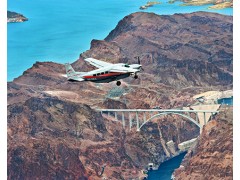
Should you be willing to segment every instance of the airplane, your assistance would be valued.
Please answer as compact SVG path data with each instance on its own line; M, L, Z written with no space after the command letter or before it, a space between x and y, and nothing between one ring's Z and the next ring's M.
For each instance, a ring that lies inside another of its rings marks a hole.
M113 63L106 62L92 58L87 58L83 60L98 68L98 69L87 72L75 72L75 71L69 63L65 63L66 73L68 81L73 81L71 82L78 81L91 81L97 83L108 83L113 81L117 81L115 85L120 86L122 82L118 80L129 77L131 74L136 80L138 77L137 73L141 71L142 69L142 65L140 65L140 61L138 57L138 64L133 64L129 65L124 63L111 64Z

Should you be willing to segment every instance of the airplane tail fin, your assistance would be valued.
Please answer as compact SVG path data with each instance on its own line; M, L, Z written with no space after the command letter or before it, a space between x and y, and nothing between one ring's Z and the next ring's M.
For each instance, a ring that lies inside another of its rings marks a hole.
M75 72L75 71L69 63L67 63L65 64L66 72L66 73L68 81L84 81L84 77L83 79L82 76L83 72Z
M75 73L76 75L76 73L72 67L69 63L66 63L65 65L67 77L70 77L74 75Z

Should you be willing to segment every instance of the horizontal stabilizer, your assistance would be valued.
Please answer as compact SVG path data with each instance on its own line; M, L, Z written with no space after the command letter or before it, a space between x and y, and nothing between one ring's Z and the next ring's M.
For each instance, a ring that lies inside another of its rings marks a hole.
M83 72L75 72L71 65L68 63L65 64L67 79L68 77L68 81L84 81L84 79L80 76L85 73Z
M71 77L68 77L68 81L86 81L84 79L79 77L73 77L75 76Z

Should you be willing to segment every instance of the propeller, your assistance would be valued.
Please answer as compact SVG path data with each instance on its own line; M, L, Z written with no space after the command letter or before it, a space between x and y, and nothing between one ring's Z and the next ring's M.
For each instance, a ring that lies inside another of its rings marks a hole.
M141 65L140 59L139 55L138 57L137 55L138 64ZM140 68L143 72L144 70L142 67L142 66Z
M137 56L138 64L140 64L140 58L141 57Z

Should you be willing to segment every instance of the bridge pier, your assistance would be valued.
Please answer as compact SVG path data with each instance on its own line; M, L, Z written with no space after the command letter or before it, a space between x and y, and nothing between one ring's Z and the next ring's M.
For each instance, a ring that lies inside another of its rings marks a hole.
M131 131L132 126L132 122L131 113L129 111L129 125Z
M138 115L138 111L136 111L136 115L137 127L137 131L140 131L139 126L139 120Z
M125 126L125 121L124 116L124 112L122 112L122 119L123 129Z
M200 123L199 120L198 113L195 113L196 118L196 122Z
M204 125L208 124L207 123L206 120L206 114L207 113L203 112L204 116Z

